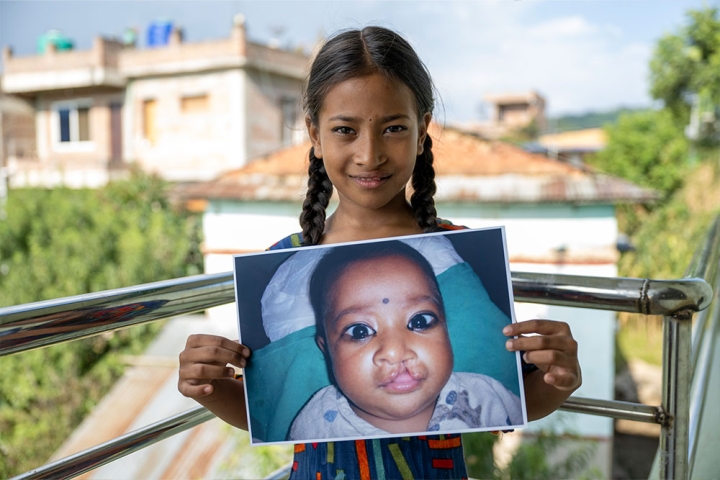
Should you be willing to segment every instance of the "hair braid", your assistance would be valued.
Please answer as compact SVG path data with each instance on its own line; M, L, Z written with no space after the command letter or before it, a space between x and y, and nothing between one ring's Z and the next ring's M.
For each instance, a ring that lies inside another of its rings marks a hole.
M303 240L303 245L315 245L319 244L325 227L326 209L333 192L333 186L326 172L322 159L317 158L314 153L314 148L311 148L309 153L308 184L308 188L300 217L300 224L302 228Z
M433 167L434 156L432 152L432 141L429 133L425 139L423 146L423 153L417 157L412 177L412 186L414 191L411 197L411 205L418 225L425 231L433 231L437 226L437 212L435 207L434 196L436 192L435 175L435 171Z

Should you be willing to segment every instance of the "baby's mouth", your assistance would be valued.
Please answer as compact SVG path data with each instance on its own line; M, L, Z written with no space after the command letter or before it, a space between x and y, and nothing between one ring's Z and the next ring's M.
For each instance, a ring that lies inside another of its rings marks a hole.
M406 366L402 365L383 380L379 387L390 393L409 393L418 389L424 379L422 375L417 372L410 371Z

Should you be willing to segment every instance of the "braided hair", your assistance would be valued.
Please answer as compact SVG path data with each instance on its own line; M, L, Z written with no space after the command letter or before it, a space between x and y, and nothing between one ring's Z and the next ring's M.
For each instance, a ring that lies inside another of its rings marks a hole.
M405 84L414 95L419 120L427 114L432 115L435 101L433 84L427 68L407 41L398 34L383 27L370 26L360 30L351 30L342 32L329 39L320 50L313 61L303 92L303 107L310 121L317 126L322 103L329 89L346 80L378 73L390 79ZM322 159L316 157L312 148L309 153L308 188L300 217L304 245L314 245L320 243L324 229L326 210L333 191L333 187L324 167ZM423 153L417 156L411 182L414 192L411 199L411 205L418 225L425 231L432 231L437 228L437 217L433 196L436 190L433 164L432 141L427 134L423 146Z

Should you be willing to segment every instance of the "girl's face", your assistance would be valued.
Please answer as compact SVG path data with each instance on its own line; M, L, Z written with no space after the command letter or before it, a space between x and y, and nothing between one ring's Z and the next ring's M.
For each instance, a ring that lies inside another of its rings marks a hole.
M422 153L424 140L431 117L428 112L419 122L413 92L405 85L378 74L352 78L335 85L325 96L316 125L306 118L309 134L317 157L322 159L329 178L337 190L340 201L339 208L379 209L385 207L406 206L405 187L411 177L417 156Z
M438 395L449 379L453 366L453 356L439 293L421 269L413 261L401 256L392 256L351 263L340 276L328 295L328 307L325 319L325 338L318 338L319 347L329 355L336 384L348 399L357 415L379 428L392 433L404 433L425 431L434 409Z

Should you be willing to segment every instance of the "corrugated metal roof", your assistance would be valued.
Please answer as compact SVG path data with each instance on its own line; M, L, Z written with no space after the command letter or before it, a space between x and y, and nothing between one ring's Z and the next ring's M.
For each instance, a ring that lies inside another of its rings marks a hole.
M647 202L658 198L656 193L621 179L528 152L509 143L485 140L471 134L433 124L429 130L434 142L436 180L438 187L437 202L533 203L538 202L577 202L588 203ZM175 194L185 198L229 199L247 201L285 201L302 202L306 189L307 155L311 144L307 142L300 145L286 148L256 159L243 168L225 173L213 181L179 187Z

